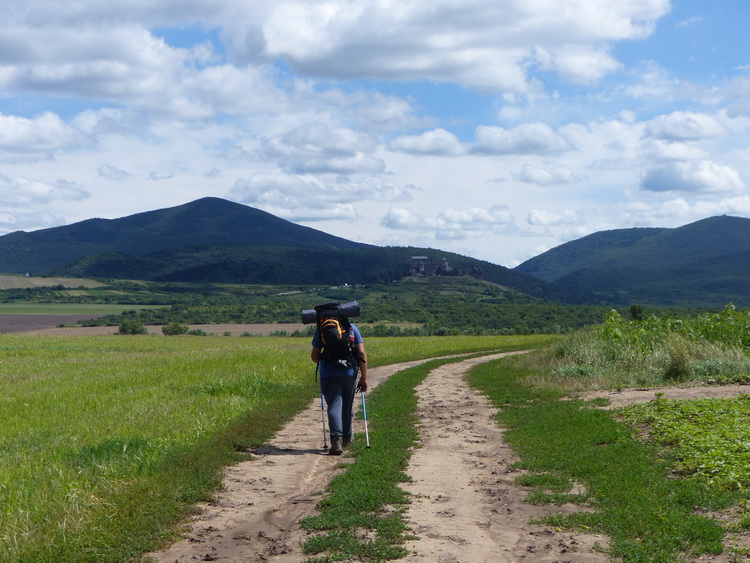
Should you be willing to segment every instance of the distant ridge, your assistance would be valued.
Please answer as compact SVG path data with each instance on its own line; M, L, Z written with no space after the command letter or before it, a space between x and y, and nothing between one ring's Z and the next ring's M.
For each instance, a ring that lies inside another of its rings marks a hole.
M498 292L513 291L535 298L567 303L613 306L641 305L692 307L722 307L728 303L750 308L750 219L720 215L677 228L634 228L599 232L559 246L512 269L439 249L404 247L381 247L354 242L282 219L257 209L210 196L179 206L140 213L116 219L89 219L75 224L30 232L16 232L0 237L0 273L174 282L286 285L391 283L416 272L411 257L428 256L435 273L441 263L439 275L470 276L501 286Z
M0 272L35 275L198 283L267 284L300 284L388 283L401 279L410 273L409 256L426 255L437 264L445 260L449 266L446 275L470 275L531 297L569 302L580 302L586 298L576 291L562 290L555 286L497 265L441 250L404 247L381 247L354 242L290 222L254 208L217 198L208 197L175 207L141 213L117 219L91 219L70 225L26 233L18 232L0 237Z
M307 248L344 249L364 248L368 246L295 224L260 210L214 197L206 197L180 206L141 213L117 219L90 219L70 225L29 232L19 231L0 237L0 271L4 273L30 273L40 275L49 275L69 266L77 261L97 254L118 253L137 257L157 252L181 250L189 246L200 247L212 246L235 247L265 245L269 244Z
M569 289L575 288L597 295L597 302L622 304L635 303L669 306L722 306L730 302L742 306L750 306L750 219L727 216L719 216L705 219L677 228L635 228L600 232L563 244L527 261L515 268L517 272L526 274Z

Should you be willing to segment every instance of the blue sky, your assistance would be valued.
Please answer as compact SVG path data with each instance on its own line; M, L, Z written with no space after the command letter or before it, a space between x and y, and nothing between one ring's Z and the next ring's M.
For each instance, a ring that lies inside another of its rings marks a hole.
M274 0L79 1L73 4L49 0L5 0L0 8L3 25L0 35L0 234L63 225L94 217L114 218L213 196L230 199L348 239L382 245L415 245L455 251L511 267L556 245L600 230L636 227L675 227L714 215L750 216L750 54L743 41L750 5L745 1L616 0Z

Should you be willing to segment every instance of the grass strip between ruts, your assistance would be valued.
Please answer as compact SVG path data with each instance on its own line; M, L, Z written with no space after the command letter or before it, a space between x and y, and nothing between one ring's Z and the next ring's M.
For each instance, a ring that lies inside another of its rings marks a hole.
M547 522L561 527L604 533L611 538L610 554L626 561L675 561L700 555L721 553L724 533L718 523L696 513L696 508L717 509L730 505L734 497L729 493L712 490L695 480L667 478L671 459L648 444L635 440L631 429L615 419L612 413L594 408L591 404L576 400L562 400L559 393L526 387L519 381L534 374L519 364L518 359L508 358L478 366L469 374L469 383L488 395L499 411L497 419L505 430L505 438L520 458L519 466L531 472L525 483L531 485L537 479L541 485L530 497L554 503L555 495L550 495L550 482L564 483L567 491L576 483L583 484L587 490L588 504L595 511L548 518Z
M325 554L310 561L335 561L342 560L379 561L399 558L407 555L401 544L409 537L403 514L409 496L397 484L409 478L404 472L407 466L411 449L417 442L417 395L414 388L433 370L442 365L465 358L435 360L398 372L367 396L367 409L371 448L367 449L364 434L357 434L350 451L357 461L346 466L346 471L336 476L329 485L329 493L318 505L320 515L304 518L301 524L304 529L323 532L312 536L303 541L303 551L308 554Z

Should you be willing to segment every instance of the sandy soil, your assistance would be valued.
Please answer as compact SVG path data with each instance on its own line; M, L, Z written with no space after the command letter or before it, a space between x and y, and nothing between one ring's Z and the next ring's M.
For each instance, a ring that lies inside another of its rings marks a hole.
M657 398L657 393L665 399L723 398L728 398L750 393L750 386L744 385L709 386L698 384L689 384L691 385L630 389L625 389L614 391L596 391L576 394L576 398L591 400L598 398L605 398L609 400L609 404L601 408L614 409L634 403L647 402Z
M419 389L421 447L415 450L408 472L414 481L404 487L417 497L408 512L411 527L421 539L407 543L411 555L404 561L456 562L549 561L607 561L606 557L592 549L596 542L606 546L606 537L561 533L547 527L530 525L528 521L554 510L574 510L578 507L547 508L528 505L522 501L528 492L512 483L518 473L509 467L514 459L492 419L493 410L485 398L464 384L463 376L472 365L496 356L450 364L432 372ZM292 420L268 445L255 451L256 458L227 469L224 486L187 526L184 539L158 553L151 554L157 561L183 563L198 561L251 562L263 561L294 562L304 561L299 545L306 535L296 524L302 517L316 513L315 504L330 480L350 458L326 456L323 445L320 401L315 401L302 413ZM370 369L369 381L374 387L399 370L420 362ZM377 428L369 427L371 440L377 440Z

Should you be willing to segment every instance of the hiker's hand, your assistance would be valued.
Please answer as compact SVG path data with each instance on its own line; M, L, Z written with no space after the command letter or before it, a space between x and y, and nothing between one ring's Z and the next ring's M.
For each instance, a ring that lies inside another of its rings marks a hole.
M366 380L361 380L360 378L360 380L357 384L357 390L359 390L363 392L367 392L368 385Z

